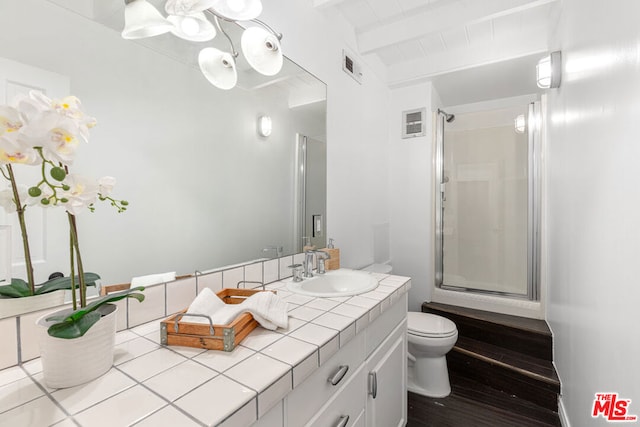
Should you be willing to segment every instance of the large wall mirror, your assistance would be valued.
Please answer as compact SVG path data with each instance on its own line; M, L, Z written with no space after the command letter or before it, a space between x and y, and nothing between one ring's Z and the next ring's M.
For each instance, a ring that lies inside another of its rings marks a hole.
M317 244L323 246L326 233L326 187L316 181L326 175L326 88L323 83L288 59L279 75L267 79L239 64L238 87L228 91L217 89L204 78L197 66L197 52L208 44L198 46L167 34L137 42L121 39L124 1L25 0L0 4L0 58L1 104L17 92L35 88L43 90L51 97L78 96L86 112L99 120L87 144L80 147L73 172L98 178L107 175L116 177L115 196L130 201L130 209L121 215L105 204L97 204L96 212L79 215L79 235L86 269L101 274L104 284L126 282L135 276L171 271L183 274L298 251L305 230L297 216L301 210L321 221ZM53 271L68 272L68 230L62 209L29 208L28 216L32 236L37 281L43 281ZM300 198L300 140L304 137L319 144L306 155L320 151L318 158L308 159L320 173L307 181L316 183ZM12 226L13 276L24 277L19 230ZM257 134L257 119L264 114L271 117L274 129L268 138ZM0 224L13 224L11 216L0 212ZM311 208L299 209L304 199ZM226 25L232 36L239 32ZM283 44L286 54L286 33Z

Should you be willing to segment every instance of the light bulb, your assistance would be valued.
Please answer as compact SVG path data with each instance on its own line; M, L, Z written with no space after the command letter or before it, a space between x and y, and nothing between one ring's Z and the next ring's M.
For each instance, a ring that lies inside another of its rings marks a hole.
M192 36L198 34L200 27L198 23L195 18L189 17L184 17L181 22L180 25L182 32L186 35Z

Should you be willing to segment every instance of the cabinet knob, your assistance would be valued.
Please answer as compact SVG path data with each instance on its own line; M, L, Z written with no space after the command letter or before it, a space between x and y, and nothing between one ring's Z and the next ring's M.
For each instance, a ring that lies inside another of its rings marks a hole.
M348 415L344 415L343 417L342 415L335 426L336 427L346 427L349 420L349 416Z
M329 377L328 381L334 386L336 386L343 379L347 372L350 366L346 365L341 365L337 371L331 376Z
M377 372L373 371L369 373L369 393L372 397L374 400L377 396Z

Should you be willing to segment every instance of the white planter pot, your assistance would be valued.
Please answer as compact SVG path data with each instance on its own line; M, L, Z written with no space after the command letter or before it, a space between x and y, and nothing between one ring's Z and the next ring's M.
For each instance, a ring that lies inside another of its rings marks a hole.
M99 377L108 371L113 365L116 325L117 305L107 304L101 307L103 314L102 318L87 331L83 337L72 339L62 339L49 336L47 330L49 325L45 319L54 313L50 313L37 320L41 358L45 383L51 388L64 388L71 387L88 382Z
M40 295L18 298L0 298L0 318L10 317L64 305L65 290L56 291Z

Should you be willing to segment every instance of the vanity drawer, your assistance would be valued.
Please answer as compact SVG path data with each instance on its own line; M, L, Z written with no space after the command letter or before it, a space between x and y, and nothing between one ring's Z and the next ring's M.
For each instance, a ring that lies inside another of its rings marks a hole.
M364 334L358 334L306 380L292 391L286 398L286 417L289 426L304 426L317 411L354 376L364 361ZM332 385L329 378L333 378L336 384ZM345 371L344 367L348 367L344 376L340 375Z
M366 401L366 371L364 366L360 366L353 376L313 418L305 427L345 427L364 426L364 412Z

